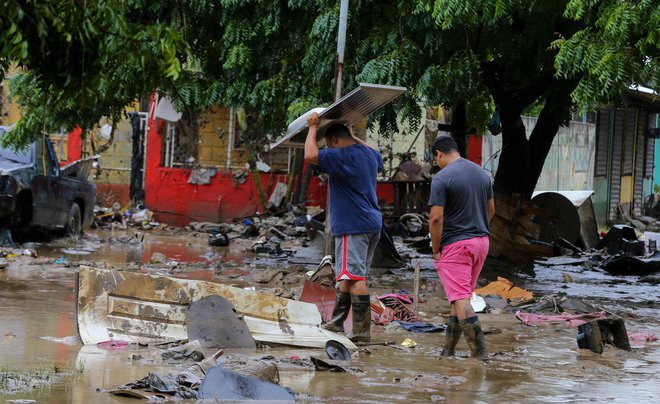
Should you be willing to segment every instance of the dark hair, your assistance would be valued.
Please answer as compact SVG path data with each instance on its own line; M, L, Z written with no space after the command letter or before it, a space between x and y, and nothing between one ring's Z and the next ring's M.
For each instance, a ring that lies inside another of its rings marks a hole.
M432 155L435 156L437 151L442 151L440 152L447 153L453 151L459 151L458 146L456 141L450 136L440 136L435 139L432 145Z
M350 138L350 133L348 129L344 124L336 123L329 126L325 132L325 138L333 137L340 138Z

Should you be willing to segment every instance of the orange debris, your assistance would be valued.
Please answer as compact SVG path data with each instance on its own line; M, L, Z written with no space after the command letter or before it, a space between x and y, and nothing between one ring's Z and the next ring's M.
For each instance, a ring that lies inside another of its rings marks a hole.
M497 295L509 301L516 300L523 301L528 301L533 299L533 293L513 285L508 279L499 276L496 281L492 282L481 288L476 289L475 293L482 296L491 295Z

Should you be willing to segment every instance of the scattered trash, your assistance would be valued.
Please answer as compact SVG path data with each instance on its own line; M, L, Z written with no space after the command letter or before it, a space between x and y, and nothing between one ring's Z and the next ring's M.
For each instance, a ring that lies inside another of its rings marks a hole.
M347 348L340 343L333 340L329 340L326 344L325 349L327 354L330 359L334 360L347 361L351 361L351 355Z
M211 246L228 246L229 244L229 239L227 235L223 233L216 233L211 235L210 234L208 244Z
M645 347L647 343L652 342L656 342L658 341L657 337L653 334L642 332L628 332L628 338L630 342L632 348L641 348Z
M189 340L198 340L202 348L256 348L255 342L244 320L238 317L233 305L225 299L216 295L211 295L192 302L185 314L186 328Z
M294 402L295 398L294 394L287 388L271 383L266 382L253 377L249 377L220 366L210 368L200 387L198 397L196 398L203 399L239 400L262 400L277 401L275 400Z
M418 345L415 341L409 338L407 338L400 344L403 346L409 348L413 348Z
M136 212L131 215L131 221L139 223L150 222L153 216L153 212L147 209L143 209Z
M475 313L485 312L486 306L487 306L485 300L480 296L473 292L470 301L471 306Z
M660 272L660 251L655 251L649 256L641 258L631 256L627 254L623 253L612 256L603 261L600 265L601 268L612 275L621 276L632 275L639 276L643 276L655 273Z
M167 259L165 255L159 252L154 252L151 257L149 261L149 263L154 264L161 264L165 263Z
M266 208L269 209L275 208L279 208L285 196L287 189L287 184L282 182L278 182L273 191L267 203Z
M576 297L568 296L563 293L556 293L558 294L544 296L538 300L538 302L517 306L520 308L533 313L545 312L546 313L560 313L565 312L574 314L579 313L589 313L596 312L596 309L591 305Z
M25 249L22 251L22 255L27 256L29 256L35 258L37 257L37 252L34 250L29 249Z
M442 326L435 325L427 322L413 322L399 321L395 321L400 324L403 328L409 331L417 333L430 333L444 331L446 327Z
M325 371L345 373L345 372L356 373L361 373L362 371L356 368L350 368L344 367L345 361L327 360L311 356L310 359L311 363L314 365L314 369L318 371Z
M579 325L578 328L577 342L580 349L589 349L594 352L599 354L603 352L603 345L608 344L612 345L619 349L630 350L630 345L624 321L620 318L609 318L603 319L595 320Z
M55 264L60 265L66 263L66 259L64 258L59 258L54 261Z
M95 345L101 349L110 350L120 350L125 349L128 347L129 343L125 341L117 340L108 340L106 341L99 342Z
M637 241L637 236L634 229L630 226L624 225L614 225L600 241L596 248L599 250L606 248L608 254L613 255L622 251L624 242Z
M410 297L397 294L389 294L376 297L380 303L380 305L372 305L372 318L375 323L380 325L384 325L396 320L400 320L406 322L426 322L423 318L415 314L409 306L413 303Z
M197 363L201 361L206 357L202 351L202 347L201 343L197 340L193 340L185 344L173 347L168 349L161 353L162 359L168 361L180 361L190 359Z

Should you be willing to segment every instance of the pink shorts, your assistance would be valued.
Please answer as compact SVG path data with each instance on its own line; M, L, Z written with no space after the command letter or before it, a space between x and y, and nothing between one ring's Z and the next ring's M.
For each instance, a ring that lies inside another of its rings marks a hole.
M471 298L472 292L476 286L477 280L489 250L489 236L484 236L459 241L446 246L443 248L441 257L439 261L434 261L437 271L447 296L448 301L451 303L457 300Z

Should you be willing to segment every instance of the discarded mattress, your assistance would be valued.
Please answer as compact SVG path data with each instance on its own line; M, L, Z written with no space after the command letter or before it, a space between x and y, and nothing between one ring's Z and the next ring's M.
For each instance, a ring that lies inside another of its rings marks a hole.
M77 319L80 336L84 344L95 344L102 341L117 340L139 343L188 339L185 321L185 313L191 303L207 296L218 295L229 301L245 322L254 339L259 342L307 347L324 348L327 341L334 339L349 349L358 349L346 336L321 329L321 316L315 305L207 281L183 279L122 271L107 270L81 266L77 288Z

